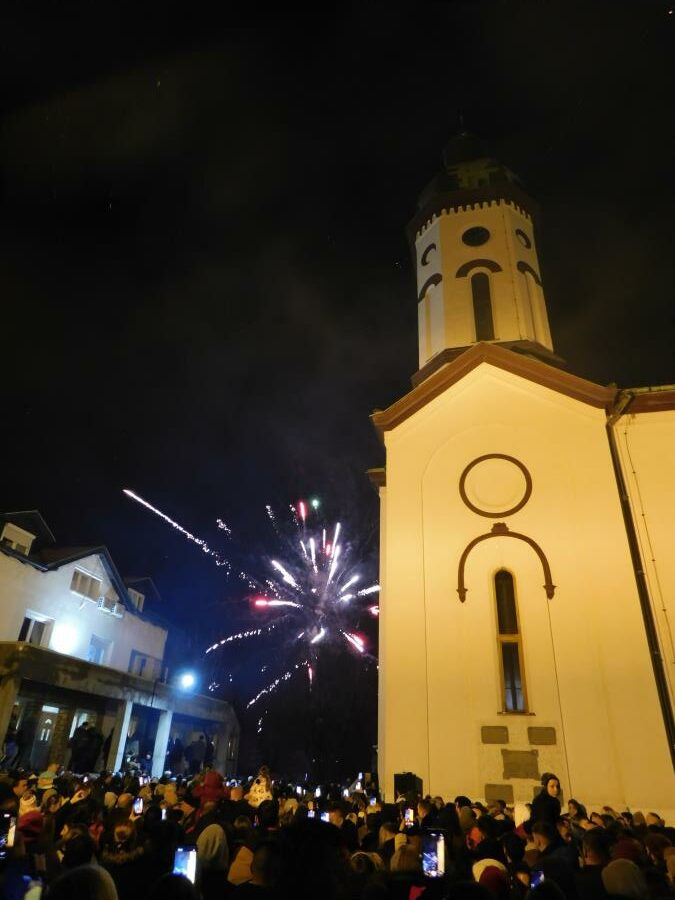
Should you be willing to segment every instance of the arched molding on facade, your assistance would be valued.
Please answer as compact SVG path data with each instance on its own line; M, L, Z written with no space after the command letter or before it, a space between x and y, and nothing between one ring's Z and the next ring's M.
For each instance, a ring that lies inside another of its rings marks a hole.
M459 278L465 277L475 269L486 269L492 273L503 271L501 266L493 260L480 258L469 261L460 266L456 273L456 277Z
M429 256L432 251L436 251L437 247L435 243L431 242L425 249L421 257L420 262L421 266L425 266L429 264Z
M550 566L542 549L533 539L520 533L510 531L505 523L500 522L494 524L490 532L479 536L471 541L464 550L460 559L458 570L458 586L457 591L461 603L465 601L467 592L464 577L466 562L471 551L481 542L496 537L509 537L524 541L535 551L542 565L545 581L543 586L548 599L552 599L555 592L555 586L552 581Z
M529 273L539 287L542 287L542 282L540 277L536 271L526 262L522 261L518 261L516 268L522 273Z
M429 289L438 285L442 280L442 273L436 273L429 277L424 284L419 292L418 301L422 300Z

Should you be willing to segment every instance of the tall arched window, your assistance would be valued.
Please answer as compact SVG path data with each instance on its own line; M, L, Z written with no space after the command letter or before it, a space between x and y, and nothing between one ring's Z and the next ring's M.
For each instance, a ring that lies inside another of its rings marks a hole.
M503 712L527 712L527 707L522 660L522 644L519 626L513 576L507 570L499 570L494 578L497 619L498 643L501 677Z
M476 336L477 341L494 340L494 333L489 276L483 272L477 272L471 278L471 285Z

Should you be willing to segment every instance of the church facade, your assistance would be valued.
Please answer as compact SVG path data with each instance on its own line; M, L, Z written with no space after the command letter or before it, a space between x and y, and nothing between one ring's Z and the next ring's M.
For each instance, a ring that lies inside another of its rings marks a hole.
M553 349L533 227L536 209L514 174L491 158L474 139L464 134L446 147L443 172L424 190L409 232L417 260L419 365L410 393L371 418L386 447L386 469L370 471L381 500L379 728L379 781L387 799L394 797L394 775L412 771L422 779L425 793L522 802L531 800L545 771L557 773L565 796L595 806L675 812L674 634L675 386L623 390L597 385L566 371Z

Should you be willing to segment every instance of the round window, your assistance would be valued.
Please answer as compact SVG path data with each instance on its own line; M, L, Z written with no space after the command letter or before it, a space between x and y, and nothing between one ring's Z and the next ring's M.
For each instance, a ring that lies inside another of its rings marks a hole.
M481 226L476 226L469 229L462 234L462 240L466 245L474 247L485 244L490 239L490 232L485 228Z
M515 232L516 235L521 244L527 249L531 249L531 241L525 232L518 228Z

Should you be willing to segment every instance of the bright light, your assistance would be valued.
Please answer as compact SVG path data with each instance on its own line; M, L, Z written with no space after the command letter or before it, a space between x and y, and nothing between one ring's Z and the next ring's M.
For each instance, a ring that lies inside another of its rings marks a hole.
M190 672L185 672L180 676L179 681L180 687L185 690L188 690L194 687L196 683L196 678L194 674Z
M71 625L63 623L58 623L54 626L50 642L50 647L57 652L67 655L72 654L78 642L79 634L77 629Z
M365 596L370 594L380 592L380 586L378 583L367 588L358 591L358 596Z
M304 501L300 501L298 505L298 509L300 517L304 523L306 519L307 512L306 505Z
M326 633L325 628L321 627L320 631L311 639L310 644L316 644L322 640Z
M316 510L318 509L320 505L320 500L315 497L310 500L310 503L313 509Z
M271 564L282 576L283 580L291 586L297 588L298 585L294 578L290 574L278 561L272 559Z
M379 605L373 605L368 608L368 610L371 614L372 615L376 617L379 616Z

